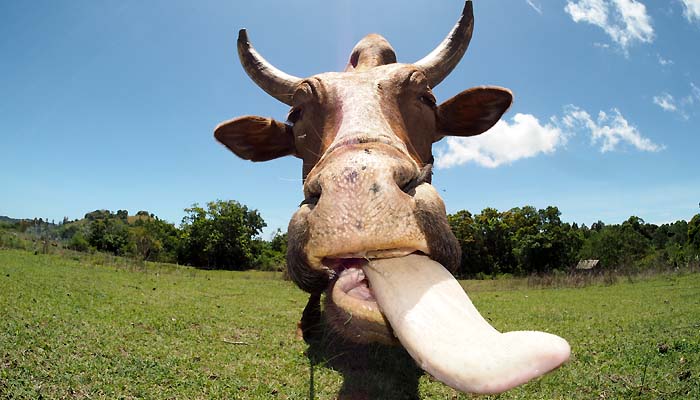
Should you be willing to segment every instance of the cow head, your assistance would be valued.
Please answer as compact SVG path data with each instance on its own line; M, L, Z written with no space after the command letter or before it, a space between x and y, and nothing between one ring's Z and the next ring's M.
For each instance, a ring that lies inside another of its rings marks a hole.
M396 343L398 339L420 365L437 378L461 391L500 392L555 368L569 357L568 343L555 336L537 332L497 333L478 313L447 269L454 270L460 262L460 248L448 225L444 204L431 184L432 144L447 136L471 136L481 134L494 125L513 102L511 91L498 87L479 87L466 90L438 105L432 91L456 66L468 47L473 28L472 2L467 1L460 19L444 41L424 59L412 64L397 63L393 48L381 35L368 35L354 47L345 71L324 73L304 79L291 76L270 65L251 45L245 30L240 31L237 50L246 73L267 93L292 107L286 122L249 115L219 124L214 136L238 156L256 162L291 155L303 160L304 200L289 223L287 265L292 281L315 298L325 291L325 316L335 332L354 342Z

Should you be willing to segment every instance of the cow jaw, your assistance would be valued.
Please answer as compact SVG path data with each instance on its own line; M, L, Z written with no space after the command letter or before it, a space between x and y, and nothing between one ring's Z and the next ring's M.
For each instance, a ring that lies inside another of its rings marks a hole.
M524 331L501 333L495 329L479 314L460 285L444 267L425 256L412 254L406 257L372 260L362 264L362 270L368 279L372 296L383 316L390 324L389 332L393 332L419 366L442 382L460 391L485 394L502 392L549 372L568 360L570 352L569 345L564 339L544 332ZM344 273L351 278L343 279L342 274L335 286L341 285L337 294L333 289L333 298L352 311L361 309L367 303L347 301L354 291L362 292L352 285L360 278L360 271L352 271ZM365 308L369 311L361 315L370 315L375 319L373 306Z

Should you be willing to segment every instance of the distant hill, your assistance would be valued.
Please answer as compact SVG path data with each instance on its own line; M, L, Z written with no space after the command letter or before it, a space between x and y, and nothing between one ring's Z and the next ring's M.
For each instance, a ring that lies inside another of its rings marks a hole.
M7 216L0 216L0 222L12 223L16 223L20 221L19 219L11 218Z
M16 224L21 222L24 221L27 223L31 224L36 221L41 219L42 221L41 223L45 225L52 226L57 226L59 225L54 222L52 222L48 220L44 220L40 218L28 219L27 218L23 219L12 218L7 216L0 216L0 223L9 224Z

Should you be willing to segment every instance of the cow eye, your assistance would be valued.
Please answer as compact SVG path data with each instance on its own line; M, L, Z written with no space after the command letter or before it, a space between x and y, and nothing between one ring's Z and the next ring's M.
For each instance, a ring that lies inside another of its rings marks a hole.
M426 93L426 94L421 95L419 99L422 103L432 108L436 107L436 101L435 97L431 94L430 93Z
M301 118L303 113L301 108L297 107L293 108L292 109L287 116L287 122L292 125L299 121Z

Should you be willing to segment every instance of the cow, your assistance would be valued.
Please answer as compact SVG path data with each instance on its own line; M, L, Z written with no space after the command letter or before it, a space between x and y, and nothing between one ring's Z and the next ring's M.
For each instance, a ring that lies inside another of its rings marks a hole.
M504 88L487 85L468 89L438 105L432 90L446 78L465 54L473 32L473 5L467 0L460 19L445 39L429 54L413 64L398 63L394 50L386 39L376 33L365 36L353 49L345 70L299 78L283 72L264 59L252 46L245 29L240 30L237 45L240 62L251 79L268 94L291 107L286 122L249 115L223 122L215 130L215 138L238 156L256 163L290 155L301 159L304 199L288 225L287 272L297 286L311 295L305 314L313 315L323 294L323 318L336 335L357 343L401 344L424 371L459 391L477 393L500 393L551 371L569 359L570 346L563 338L543 332L523 331L500 333L481 316L452 274L460 262L460 247L448 224L445 205L431 183L433 159L432 144L447 136L469 137L484 133L499 120L512 103L512 93Z

